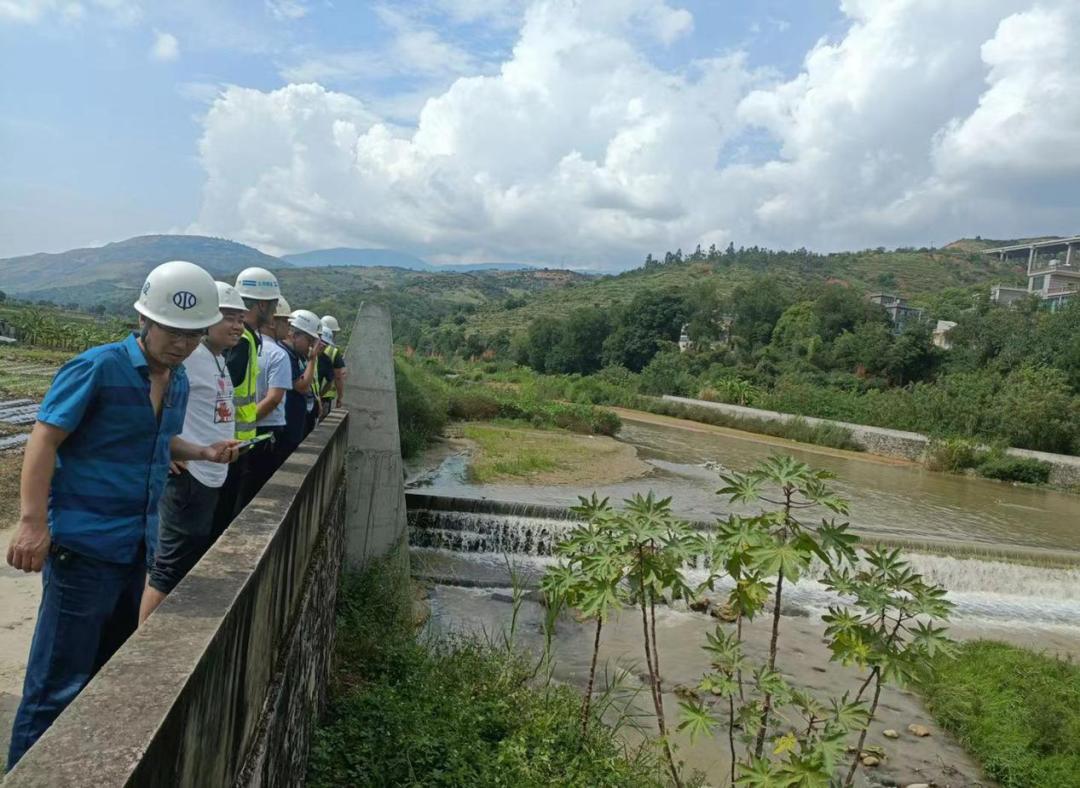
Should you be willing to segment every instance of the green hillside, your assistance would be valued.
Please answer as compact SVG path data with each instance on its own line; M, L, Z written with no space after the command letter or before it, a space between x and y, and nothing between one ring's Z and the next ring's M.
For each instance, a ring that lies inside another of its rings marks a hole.
M1016 284L1023 282L1023 270L1013 263L1003 264L991 257L974 252L948 249L888 252L881 250L820 255L804 252L772 252L750 248L703 259L664 263L611 276L589 279L555 291L542 292L521 306L508 310L493 302L469 317L465 328L488 336L504 329L514 332L522 330L538 316L562 317L582 306L606 307L628 303L637 293L669 289L711 288L720 296L726 296L739 285L764 275L791 289L817 284L842 283L867 291L887 291L909 298L915 305L946 288L987 287L995 283Z
M109 306L133 302L146 274L158 264L172 260L186 260L199 264L216 276L238 271L251 266L260 266L276 270L291 267L289 263L246 245L223 239L190 235L147 235L95 247L77 249L55 254L39 253L0 260L0 286L6 293L28 299L91 305L100 303Z

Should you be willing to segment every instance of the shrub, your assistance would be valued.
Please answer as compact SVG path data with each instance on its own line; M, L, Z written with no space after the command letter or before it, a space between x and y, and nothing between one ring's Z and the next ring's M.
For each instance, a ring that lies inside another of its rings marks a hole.
M460 420L486 420L493 419L499 416L501 411L501 403L494 395L480 388L458 389L450 390L449 397L448 414L451 419Z
M401 574L381 565L360 575L345 575L339 597L336 671L326 720L315 732L306 783L314 788L349 785L506 786L662 786L650 758L627 759L612 729L597 723L582 737L577 716L578 699L571 688L539 685L532 680L533 666L510 650L475 639L459 638L426 645L415 636L411 615L412 588Z
M1033 484L1044 484L1048 482L1052 468L1050 464L1031 458L1013 457L999 453L992 452L978 464L977 469L978 473L987 478Z
M448 407L444 383L422 367L398 357L395 361L395 380L397 395L398 417L401 449L403 457L413 456L440 434L446 423Z
M925 463L929 470L937 471L956 472L975 467L979 461L979 454L974 444L962 439L950 439L942 441L933 441L929 447Z

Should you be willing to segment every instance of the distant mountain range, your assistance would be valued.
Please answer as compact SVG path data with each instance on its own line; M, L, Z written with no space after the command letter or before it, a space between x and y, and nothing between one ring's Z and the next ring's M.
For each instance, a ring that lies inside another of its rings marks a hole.
M535 269L539 267L520 263L433 264L408 253L387 249L353 248L339 247L282 256L282 259L296 266L305 267L344 266L373 267L396 267L411 270L433 272L471 272L519 270Z
M216 277L230 276L247 267L260 266L272 269L290 267L289 263L245 245L224 239L190 235L147 235L107 244L101 247L75 249L56 254L40 253L0 260L0 290L19 296L90 303L121 291L137 292L148 272L161 263L178 259L186 260L199 264Z
M427 272L481 273L487 271L540 270L535 266L518 263L491 263L436 265L408 253L386 249L334 248L278 257L266 254L252 247L225 239L194 235L145 235L96 247L75 249L59 253L40 253L0 259L0 290L19 297L85 304L118 300L138 290L146 274L158 264L175 259L187 260L201 265L217 278L230 278L245 267L258 266L274 270L296 267L306 268L335 266L356 267L390 267Z

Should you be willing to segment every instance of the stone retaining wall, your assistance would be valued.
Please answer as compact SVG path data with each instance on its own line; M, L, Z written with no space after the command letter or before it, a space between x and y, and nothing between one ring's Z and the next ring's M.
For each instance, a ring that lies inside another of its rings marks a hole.
M853 440L866 452L918 461L922 460L931 440L926 436L918 433L796 415L729 404L665 395L662 400L694 407L699 407L718 411L734 417L758 419L763 421L786 422L800 420L815 426L830 425L845 428L851 432ZM1014 448L1008 448L1005 453L1011 456L1036 459L1051 465L1050 483L1061 486L1070 487L1080 485L1080 457L1047 453Z
M344 548L345 466L348 415L338 410L316 429L142 628L129 640L9 775L4 786L95 786L302 786L311 733L324 705L334 639L334 609Z

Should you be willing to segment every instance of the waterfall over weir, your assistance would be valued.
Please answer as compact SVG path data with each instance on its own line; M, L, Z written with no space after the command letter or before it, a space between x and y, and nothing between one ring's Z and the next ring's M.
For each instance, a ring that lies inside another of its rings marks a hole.
M551 559L554 546L576 524L570 511L556 507L513 504L477 499L408 494L410 546L444 569L440 579L471 585L507 586L506 563L513 564L529 582L536 582ZM1051 566L1022 563L1027 559L1044 564L1039 554L1018 555L1011 548L965 555L956 545L905 544L913 569L949 590L949 599L956 604L956 617L1033 624L1080 626L1080 564ZM817 614L838 600L815 579L814 569L790 591L789 600L796 612ZM703 567L688 570L689 579L700 582L707 575Z

